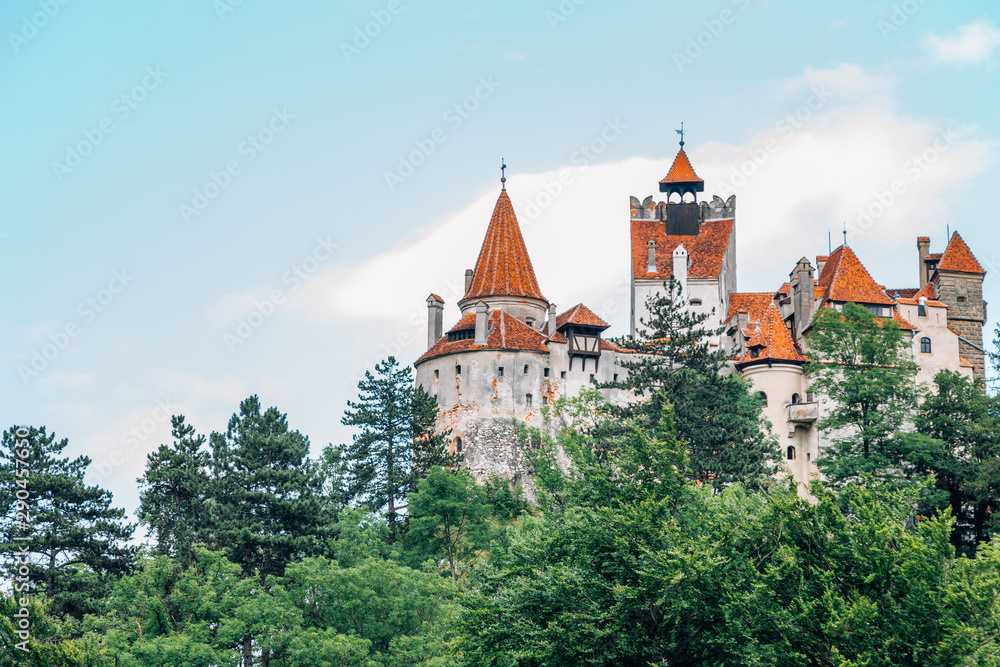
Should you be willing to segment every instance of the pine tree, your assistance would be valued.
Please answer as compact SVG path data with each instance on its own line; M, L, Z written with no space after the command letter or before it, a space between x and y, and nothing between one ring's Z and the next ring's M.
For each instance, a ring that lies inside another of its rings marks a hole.
M443 435L433 433L436 414L436 400L421 388L414 388L411 367L401 368L395 358L391 356L376 365L374 374L368 370L358 385L360 391L358 402L350 401L341 422L345 425L359 427L360 432L354 435L352 444L343 447L348 468L347 496L356 504L365 504L377 510L385 510L391 541L395 541L407 494L415 489L418 479L435 465L450 465L451 461L446 454Z
M726 355L712 346L723 329L706 327L711 314L691 312L684 299L682 286L672 276L664 285L665 294L651 295L646 304L650 319L641 319L635 340L621 341L621 345L636 352L635 358L619 362L627 372L623 380L603 385L628 389L647 400L623 406L618 411L648 428L656 428L666 405L671 405L678 436L688 443L691 475L720 489L737 482L756 486L776 473L779 456L778 447L763 416L760 404L743 379L725 372Z
M289 562L302 557L321 554L327 536L321 490L322 480L313 462L308 458L309 440L300 433L289 429L286 416L273 407L262 412L258 396L251 396L240 404L239 412L231 416L226 433L213 432L210 438L214 480L212 504L214 539L226 552L229 560L242 566L245 578L258 574L263 582L269 575L281 576Z
M212 480L209 473L210 453L204 446L207 439L202 435L196 435L194 427L186 423L184 416L171 416L173 445L162 445L154 452L147 455L147 463L144 476L138 479L140 494L139 519L151 529L156 544L155 553L173 557L185 565L192 563L195 557L194 544L210 541L210 518L208 502Z
M100 487L85 485L84 478L91 460L84 455L71 460L61 455L68 444L68 439L58 440L43 427L12 427L4 432L0 444L0 488L5 489L5 511L0 522L0 548L9 579L17 580L19 565L27 564L32 591L44 594L51 604L51 613L58 618L72 617L80 619L87 613L96 613L115 579L131 571L138 548L129 545L135 526L124 521L126 511L112 507L112 493ZM23 555L25 563L19 562L19 550ZM31 538L21 542L17 537Z

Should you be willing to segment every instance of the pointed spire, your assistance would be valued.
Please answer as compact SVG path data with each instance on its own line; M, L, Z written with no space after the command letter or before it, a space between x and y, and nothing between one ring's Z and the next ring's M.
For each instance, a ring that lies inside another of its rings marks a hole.
M683 129L674 131L681 135L680 148L668 173L659 183L659 190L670 195L677 193L683 196L689 193L696 196L695 192L704 192L704 181L696 174L690 161L684 149L683 133L687 131Z
M492 296L515 296L528 297L546 301L541 292L508 194L502 190L495 206L473 273L472 281L462 300Z
M937 271L980 274L986 273L958 232L953 233L937 267Z

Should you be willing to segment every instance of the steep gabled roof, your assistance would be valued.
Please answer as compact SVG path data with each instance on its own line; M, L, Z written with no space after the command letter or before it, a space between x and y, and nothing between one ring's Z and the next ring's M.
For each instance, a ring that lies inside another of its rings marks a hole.
M680 149L668 173L659 183L690 183L699 182L703 183L703 180L697 176L685 151Z
M580 303L558 316L556 320L556 329L561 330L566 324L572 324L596 327L603 329L609 328L611 326L600 318L584 305Z
M663 220L631 220L631 243L633 274L636 279L656 279L665 280L672 274L673 264L673 251L682 243L689 254L688 278L718 278L721 271L733 228L734 219L709 220L700 225L698 235L666 235ZM648 243L652 239L656 245L656 273L647 272Z
M883 286L876 283L850 247L842 245L832 252L818 279L818 287L822 288L823 301L852 302L861 304L894 305L894 301L886 292Z
M954 232L943 255L937 267L938 271L978 274L982 275L986 273L958 232Z
M764 293L744 293L734 292L729 295L729 300L728 309L725 321L728 322L739 312L746 312L750 321L756 322L761 320L769 307L774 301L774 293L770 292Z
M788 330L777 306L772 304L767 309L761 322L754 332L748 344L748 352L735 362L740 365L770 361L781 361L801 363L809 360L802 354L793 340ZM754 348L758 349L757 357L752 355Z
M541 293L511 202L506 191L502 191L495 206L474 270L472 282L463 299L497 296L519 296L547 300Z
M469 338L453 341L448 340L448 335L443 336L414 363L420 363L432 358L458 352L478 350L514 350L548 352L548 336L528 326L503 310L493 310L488 313L488 337L485 345L476 345L474 339ZM448 333L452 333L475 328L476 313L470 313L462 318Z

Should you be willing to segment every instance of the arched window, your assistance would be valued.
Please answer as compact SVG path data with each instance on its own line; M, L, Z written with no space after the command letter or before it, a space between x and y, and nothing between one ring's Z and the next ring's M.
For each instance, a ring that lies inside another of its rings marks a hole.
M922 337L920 340L920 349L921 353L931 353L931 339L928 337Z
M463 445L461 437L456 437L455 442L455 452L457 453L461 453L463 448Z
M793 405L796 404L800 403L800 398L799 394L795 393L794 392L791 398L791 402Z
M795 454L796 454L794 446L788 446L787 449L786 456L788 460L795 460Z
M768 401L766 393L762 392L758 392L758 396L762 407L767 407L768 403Z

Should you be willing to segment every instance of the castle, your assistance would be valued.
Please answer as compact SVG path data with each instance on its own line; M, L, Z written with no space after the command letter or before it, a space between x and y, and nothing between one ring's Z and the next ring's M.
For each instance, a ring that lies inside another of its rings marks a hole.
M986 376L982 329L988 316L981 287L986 273L957 231L941 253L930 253L930 238L918 237L918 286L888 289L877 283L847 244L817 257L815 267L805 256L791 269L788 281L772 292L737 292L735 196L698 202L704 187L684 150L683 143L659 189L666 201L630 197L631 336L641 329L648 297L663 292L664 281L673 275L691 312L707 314L706 324L722 328L722 335L711 343L727 353L732 370L751 380L780 444L785 463L804 490L819 475L814 462L824 444L816 425L828 408L825 398L810 394L805 344L812 316L822 307L840 308L849 301L865 306L876 316L893 319L910 338L918 383L929 383L944 368L980 378ZM428 298L428 350L415 362L416 382L438 398L438 427L452 430L452 451L464 454L466 464L480 479L494 473L518 481L527 474L523 449L516 436L517 423L542 426L542 409L559 396L573 396L589 384L619 380L623 356L632 353L602 337L609 325L582 302L560 313L541 293L505 184L496 203L475 267L466 271L460 321L443 332L443 300L432 293ZM608 400L625 400L625 394L606 389Z

